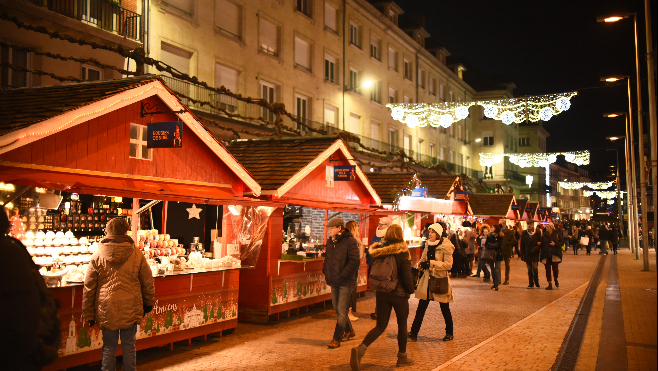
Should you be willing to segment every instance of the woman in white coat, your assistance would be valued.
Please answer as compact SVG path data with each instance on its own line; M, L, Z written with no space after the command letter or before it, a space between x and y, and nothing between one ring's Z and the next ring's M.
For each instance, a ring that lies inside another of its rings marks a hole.
M429 228L429 239L427 240L426 247L419 262L419 267L423 272L421 279L415 292L415 297L420 299L412 326L408 336L413 341L417 341L417 336L422 325L423 319L430 300L439 302L441 310L446 326L446 334L442 341L449 341L453 340L453 321L449 306L449 303L454 301L449 275L453 262L452 255L455 249L452 243L446 237L448 236L444 232L445 228L440 223L434 223ZM429 291L429 276L440 278L448 277L449 285L447 294L435 294Z

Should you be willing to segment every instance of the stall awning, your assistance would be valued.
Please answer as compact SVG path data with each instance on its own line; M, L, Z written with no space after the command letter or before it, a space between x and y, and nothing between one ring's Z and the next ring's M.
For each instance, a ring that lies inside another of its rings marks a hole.
M433 198L402 196L399 201L398 209L401 211L406 211L448 215L453 213L454 204L459 201L446 200Z

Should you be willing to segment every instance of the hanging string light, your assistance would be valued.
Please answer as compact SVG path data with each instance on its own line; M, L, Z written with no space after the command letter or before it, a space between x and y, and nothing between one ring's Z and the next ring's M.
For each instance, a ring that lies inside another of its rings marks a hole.
M589 197L593 195L596 195L602 199L611 199L616 198L616 191L590 191L586 190L582 192L585 197Z
M490 166L502 162L503 157L507 156L511 163L515 164L523 168L530 167L546 167L546 166L556 162L557 156L562 155L564 156L566 161L571 162L577 165L587 165L590 161L590 155L589 151L580 151L576 152L537 153L502 154L488 153L480 153L480 162L481 166Z
M612 199L608 199L607 202L608 205L612 205L616 202Z
M394 120L402 122L412 128L417 127L423 127L427 126L448 128L455 122L465 119L469 114L469 108L476 102L465 102L463 103L447 102L445 103L433 103L429 104L409 103L405 103L387 104L387 107L391 108L391 116Z
M606 189L610 187L614 184L614 181L611 181L607 182L596 182L588 183L584 184L589 188L594 189Z
M566 189L574 190L575 189L579 189L585 186L586 183L582 182L565 182L562 181L558 182L558 184L561 188Z
M554 116L569 109L571 105L570 99L578 93L576 92L566 92L568 93L553 94L541 96L485 101L481 101L476 103L484 107L484 114L487 118L501 120L504 124L509 125L513 123L520 123L526 120L533 122L541 121L548 121Z
M606 189L610 187L614 184L614 181L610 181L606 182L557 182L563 189L579 189L586 186L591 189Z

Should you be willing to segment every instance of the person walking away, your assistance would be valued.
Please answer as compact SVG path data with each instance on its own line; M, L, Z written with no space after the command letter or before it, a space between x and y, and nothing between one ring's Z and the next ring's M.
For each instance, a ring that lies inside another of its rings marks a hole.
M502 285L509 285L510 268L510 260L513 255L513 251L514 247L517 243L517 240L515 236L515 231L510 226L506 225L503 231L503 240L502 253L505 264L505 280Z
M436 223L431 226L430 239L428 242L428 247L421 257L420 262L420 266L424 273L415 292L415 297L419 299L417 311L408 336L412 341L416 341L430 300L438 302L446 325L446 334L442 341L451 341L454 337L454 333L452 315L450 311L449 303L454 301L452 288L448 272L451 268L452 262L451 258L454 247L448 239L444 238L443 225ZM429 283L430 277L448 279L448 291L444 294L439 294L431 292Z
M97 251L92 254L85 278L82 303L83 317L91 328L97 323L102 332L102 371L115 370L116 354L119 338L121 339L123 359L123 370L136 370L136 350L135 346L137 327L144 315L152 310L154 304L155 288L151 270L142 252L136 247L131 237L125 234L130 230L130 225L125 218L115 217L108 222L105 229L106 236L101 241Z
M464 237L464 241L466 245L466 257L467 262L464 266L465 272L467 276L471 276L473 273L474 257L476 253L476 247L478 234L473 230L475 226L471 222L467 221L463 223L465 228Z
M453 255L453 263L451 269L451 277L456 278L462 276L462 256L463 250L460 241L456 232L452 229L450 229L447 234L447 237L454 246Z
M398 328L398 345L397 366L409 366L414 364L407 354L407 340L406 335L409 306L408 300L414 289L411 268L411 257L408 247L404 241L403 233L400 225L392 225L388 229L382 242L376 243L369 247L369 252L373 259L373 268L371 272L371 285L375 291L378 316L376 326L366 336L361 344L351 350L350 363L352 370L359 370L361 361L367 349L387 328L391 314L391 309L395 310Z
M600 236L599 235L599 229L597 225L592 226L593 242L594 251L596 251L597 248L600 248L599 241Z
M592 227L591 226L587 226L587 230L585 231L585 235L588 237L589 241L587 246L586 247L586 255L591 255L591 248L594 242L594 235L592 231Z
M422 233L422 237L421 248L421 252L425 249L426 245L426 240L428 239L429 227L432 223L426 223Z
M575 225L574 224L571 228L571 243L573 250L573 254L578 256L578 252L580 245L579 240L580 242L580 232L579 228Z
M59 349L61 345L60 334L60 322L57 312L59 304L52 296L36 266L23 244L18 240L9 235L10 223L5 209L0 210L0 250L4 256L0 264L0 319L0 359L2 363L1 369L14 370L36 371L51 363L57 358Z
M496 226L494 230L487 235L485 245L485 249L491 251L493 256L493 260L486 260L486 263L490 266L491 270L491 275L493 278L493 286L490 288L498 291L500 282L500 265L502 261L502 256L501 249L502 239L501 234L499 230L500 226ZM485 255L488 253L485 251Z
M616 256L617 252L620 239L618 227L613 227L610 233L610 242L612 246L614 256L615 254Z
M555 279L555 287L559 288L558 276L559 272L559 264L562 260L562 251L563 242L561 237L555 229L553 223L549 223L546 227L546 229L542 236L542 243L540 259L543 264L545 264L546 274L548 285L547 290L553 290L552 280ZM553 278L551 275L551 270L553 274Z
M600 246L601 250L599 254L603 254L608 255L607 246L608 241L610 238L609 234L610 230L606 228L605 224L601 224L601 226L599 229L599 238Z
M327 346L332 349L338 348L341 341L348 340L356 335L348 315L350 299L356 280L357 269L359 264L359 251L357 242L350 231L344 228L344 221L340 218L333 218L327 224L330 234L330 238L327 242L323 271L327 285L331 287L332 304L337 314L337 321L332 341Z
M357 277L355 280L354 290L353 290L350 301L350 306L348 314L350 321L357 321L359 317L357 317L352 314L358 310L356 310L357 298L357 284L359 267L365 256L364 247L361 242L359 230L358 225L355 221L350 221L346 223L345 227L350 231L357 242L358 247L359 251L359 266L357 266Z
M561 224L559 228L563 238L563 240L565 244L565 252L570 246L571 236L567 226L566 228L562 225Z
M388 217L381 217L379 220L377 229L370 243L370 246L376 243L381 241L385 235L387 230L392 224L392 219ZM372 268L372 258L369 254L369 249L365 249L366 261L369 268L369 274ZM377 318L377 312L375 306L375 312L370 313L370 317L374 320L378 319Z
M483 224L481 227L481 233L478 239L478 249L477 253L478 259L478 268L476 272L472 277L480 277L480 272L483 271L484 273L484 278L483 282L491 282L491 275L486 263L483 257L485 250L485 245L487 236L490 230L490 226L487 224Z
M527 230L523 232L521 239L521 253L523 254L523 258L527 266L528 272L528 278L529 282L528 289L531 289L535 287L540 288L538 276L538 264L540 259L541 243L541 230L539 226L533 229L533 223L527 223Z

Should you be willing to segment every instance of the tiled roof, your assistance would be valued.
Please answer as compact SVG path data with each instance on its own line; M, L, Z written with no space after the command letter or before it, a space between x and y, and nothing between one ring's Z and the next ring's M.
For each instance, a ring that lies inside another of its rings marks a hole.
M458 177L454 175L420 175L421 182L428 188L429 194L432 197L440 199L444 199L448 194L453 185L458 179Z
M382 200L382 203L387 204L393 203L396 192L400 191L405 188L415 173L409 172L398 172L396 173L367 173L366 175L375 190ZM418 174L417 177L421 181L422 185L428 188L429 197L444 199L457 178L456 176L450 175L432 175Z
M130 89L161 79L153 75L142 76L119 79L40 87L12 89L0 91L0 137L10 132L24 128L64 113L93 103Z
M514 198L514 194L487 194L489 193L477 194L473 193L469 195L469 204L474 215L479 216L486 216L503 217L507 216L510 207Z
M246 168L261 186L263 191L278 189L295 174L306 166L338 140L338 136L318 136L316 137L294 137L278 139L259 139L237 140L230 142L227 148L240 164Z

